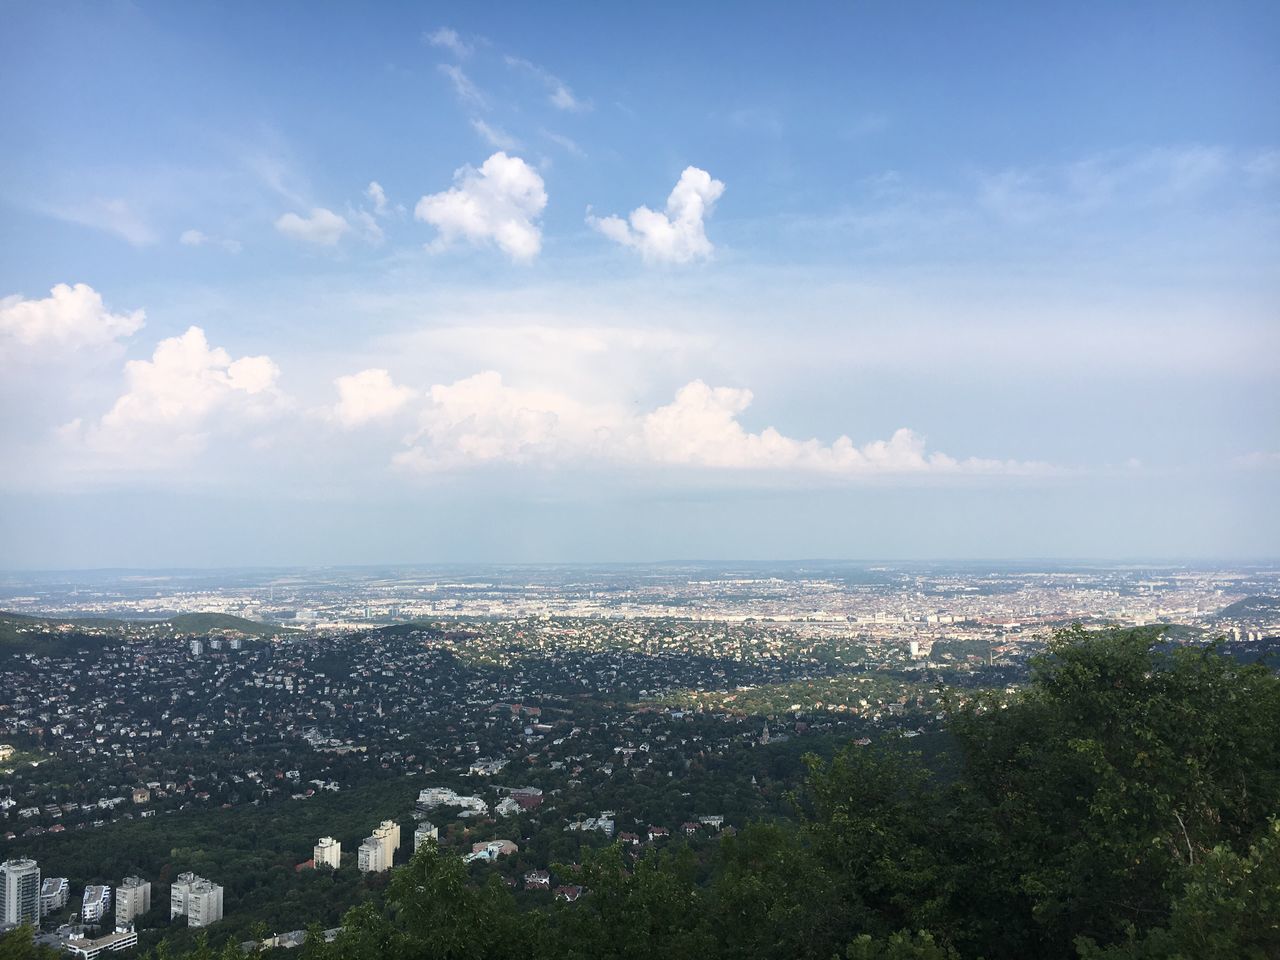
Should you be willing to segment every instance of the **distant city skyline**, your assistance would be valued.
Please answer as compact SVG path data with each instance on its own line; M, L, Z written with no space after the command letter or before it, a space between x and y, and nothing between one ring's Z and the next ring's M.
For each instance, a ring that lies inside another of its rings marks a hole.
M474 10L389 3L372 8L145 3L8 5L0 14L0 94L11 149L0 151L0 476L0 570L367 564L835 559L1264 559L1280 554L1280 116L1269 104L1280 85L1280 8L1264 3L956 7L943 4L579 7L572 15L514 4Z

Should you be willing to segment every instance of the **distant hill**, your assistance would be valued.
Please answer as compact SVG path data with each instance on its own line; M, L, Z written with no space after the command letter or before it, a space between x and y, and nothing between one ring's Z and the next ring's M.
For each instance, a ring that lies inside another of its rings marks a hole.
M150 621L129 621L105 618L75 618L41 617L0 611L0 654L33 652L38 651L52 655L63 655L73 651L108 645L117 632L131 626L168 627L174 634L202 634L217 630L234 630L249 636L268 637L295 631L291 628L262 623L230 615L211 613L180 614L166 620Z
M1229 605L1220 611L1219 616L1232 619L1246 619L1252 617L1280 615L1280 597L1275 597L1260 595L1253 595L1245 598Z
M294 632L295 628L291 628L259 622L231 615L214 613L192 613L177 615L162 622L170 625L175 633L204 633L216 630L233 630L252 636L267 637L285 633Z

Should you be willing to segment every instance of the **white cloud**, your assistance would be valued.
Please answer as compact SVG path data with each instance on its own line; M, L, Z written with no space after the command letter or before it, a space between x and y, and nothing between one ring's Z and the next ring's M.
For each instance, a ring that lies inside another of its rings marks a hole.
M738 419L753 400L749 389L710 386L697 379L678 390L673 401L646 413L633 413L616 404L584 402L558 390L518 388L505 384L498 373L489 371L448 384L432 386L417 434L409 438L409 448L393 458L398 465L416 470L437 471L490 463L509 463L548 466L570 463L694 468L720 471L852 478L889 475L1022 474L1046 471L1045 465L971 458L961 460L926 448L923 438L907 428L899 429L888 439L857 446L845 435L828 444L789 437L770 427L753 434Z
M105 308L101 295L89 285L78 283L73 285L59 284L52 287L49 298L28 300L16 295L0 299L0 335L26 346L52 345L76 348L100 346L131 335L143 326L146 313L142 310L119 314L112 313Z
M443 26L433 31L424 35L424 40L433 46L450 50L454 55L460 58L467 58L473 51L473 47L461 39L457 31L451 28Z
M501 150L510 150L515 149L519 146L519 142L504 131L487 123L483 119L473 118L470 125L482 139L491 147Z
M530 260L540 251L541 233L537 221L548 201L542 179L537 172L520 158L497 152L488 158L478 171L468 165L454 173L455 186L443 192L422 197L415 207L415 217L436 227L440 234L435 246L442 249L461 237L472 243L492 242L515 260Z
M587 222L607 237L621 244L638 250L646 260L676 263L684 263L711 255L715 249L706 236L704 222L712 211L714 204L726 187L721 181L715 180L704 170L691 166L686 168L668 198L665 214L642 206L632 212L628 221L616 216L597 218L588 213Z
M280 370L268 356L250 356L233 359L225 349L210 346L202 329L193 325L182 335L161 340L150 360L132 360L125 365L126 390L99 421L87 427L77 420L62 429L64 440L80 440L89 448L140 469L173 461L177 453L189 454L202 448L210 432L228 432L247 422L261 419L280 408L282 398L276 384Z
M349 228L349 224L344 217L325 208L313 208L307 218L292 212L284 214L275 221L276 229L283 234L302 241L323 246L334 246Z
M612 428L618 424L619 414L609 408L582 403L563 393L545 389L523 389L507 386L498 372L488 371L448 384L431 386L428 405L421 415L419 432L411 439L412 447L396 456L396 464L424 471L440 470L480 463L537 463L547 465L592 453L606 454Z
M487 109L488 105L487 99L484 95L461 68L452 64L439 64L438 68L441 73L448 77L452 84L456 95L463 102L481 109Z
M645 454L653 462L729 470L788 471L842 475L997 472L1025 472L1030 465L979 459L958 460L939 452L927 452L923 438L906 428L897 429L888 440L873 441L859 448L845 435L827 445L815 439L797 440L769 427L756 434L746 430L737 419L753 401L750 390L724 387L713 388L698 380L679 389L673 402L657 409L643 418L642 428Z
M378 217L386 214L388 207L388 201L383 187L376 181L371 181L365 191L365 196L373 204L374 212Z
M334 381L340 398L334 408L334 415L344 427L356 427L375 420L388 419L405 406L417 394L413 389L395 384L387 370L375 368L340 377Z
M536 64L522 58L507 56L505 59L508 66L529 73L541 81L548 90L548 102L558 109L571 112L583 112L591 109L591 104L578 98L564 81Z

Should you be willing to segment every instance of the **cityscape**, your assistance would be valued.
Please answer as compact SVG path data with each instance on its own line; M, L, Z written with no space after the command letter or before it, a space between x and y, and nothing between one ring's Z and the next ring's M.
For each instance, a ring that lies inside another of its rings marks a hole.
M0 0L0 960L1280 960L1280 49L1277 0L915 0L449 4L404 0Z
M1052 632L1076 623L1091 631L1145 627L1186 644L1218 640L1239 655L1280 665L1280 568L1273 566L1110 566L1103 564L812 564L667 565L6 575L0 583L6 665L0 677L4 921L43 926L42 941L86 958L151 943L177 923L194 930L230 925L238 938L272 949L302 945L307 927L319 921L331 940L362 889L427 844L457 853L473 872L495 871L525 894L574 902L584 886L555 867L613 842L643 851L673 840L697 846L787 809L783 786L805 752L836 740L867 744L895 736L927 743L941 735L949 712L985 690L1016 694ZM187 863L147 827L163 820L166 838L205 818L274 818L290 808L307 809L314 838L291 832L254 856L288 866L287 881L219 874L209 850ZM317 912L305 894L316 871L350 875L340 900ZM93 859L81 856L83 830L95 834ZM103 861L121 865L120 877L101 873ZM379 811L360 824L354 810Z

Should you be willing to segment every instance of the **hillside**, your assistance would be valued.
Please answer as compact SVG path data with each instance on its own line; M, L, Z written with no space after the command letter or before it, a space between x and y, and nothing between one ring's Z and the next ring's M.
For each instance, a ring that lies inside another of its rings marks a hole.
M1219 616L1231 619L1247 619L1257 617L1268 617L1280 615L1280 597L1274 597L1259 595L1254 595L1232 603L1219 612Z
M250 636L267 637L285 633L295 632L295 628L267 624L227 614L209 613L191 613L177 615L162 622L168 625L177 633L205 633L216 630L233 630Z
M230 615L211 613L182 614L161 621L129 621L106 618L75 618L43 617L0 611L0 652L9 654L35 652L56 655L103 646L110 643L125 630L150 627L162 629L167 628L176 634L202 634L217 630L234 630L249 636L266 637L293 632L293 628L266 624Z

